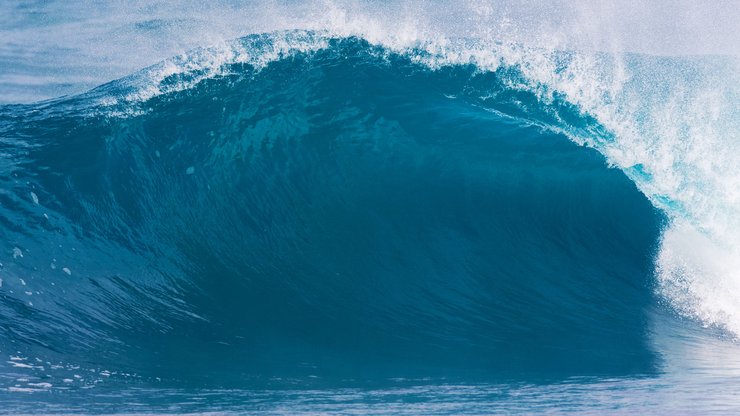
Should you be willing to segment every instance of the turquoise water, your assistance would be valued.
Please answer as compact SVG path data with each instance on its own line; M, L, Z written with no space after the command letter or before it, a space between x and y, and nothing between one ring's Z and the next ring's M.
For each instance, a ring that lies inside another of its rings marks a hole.
M734 63L727 57L660 57L628 53L620 62L612 55L530 49L519 43L494 46L469 38L401 47L360 36L301 30L247 36L220 46L197 49L83 93L27 104L0 106L0 231L4 245L0 289L0 413L267 413L482 414L494 412L733 412L740 368L735 337L734 232L719 232L736 221L732 193L736 88L685 91L709 85ZM629 78L610 71L626 64ZM678 100L674 83L685 87ZM651 74L671 81L659 84Z

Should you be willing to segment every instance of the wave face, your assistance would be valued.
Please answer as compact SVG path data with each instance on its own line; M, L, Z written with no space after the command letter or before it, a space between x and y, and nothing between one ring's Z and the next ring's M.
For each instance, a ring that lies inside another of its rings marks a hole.
M723 341L737 331L733 281L736 232L722 228L735 221L733 143L718 140L736 124L735 113L725 111L734 89L707 89L729 62L720 58L662 58L630 54L624 63L609 55L543 51L516 44L482 45L464 37L454 44L424 43L406 47L328 32L292 31L244 37L225 46L195 50L82 94L33 104L0 106L0 233L5 246L0 277L0 354L0 395L11 413L47 411L121 412L139 403L166 412L272 409L281 413L345 411L359 404L402 401L452 404L394 410L416 413L452 412L475 391L479 413L530 411L541 401L569 396L573 410L621 410L630 406L597 393L621 388L640 393L649 402L682 404L679 410L691 408L707 391L693 380L737 374L736 345ZM678 92L654 82L656 74L687 85L699 72L704 83ZM737 404L732 387L712 387L717 403ZM691 152L704 146L718 157L708 166ZM673 313L677 312L713 328L705 330ZM318 388L326 397L293 391ZM688 101L695 113L678 114Z
M66 378L71 364L150 379L231 385L314 375L323 381L352 377L379 378L439 375L487 378L530 374L540 376L647 374L656 371L656 356L647 340L647 308L653 301L652 273L663 217L622 172L608 167L600 153L570 143L555 120L568 118L578 129L599 127L565 102L542 103L534 93L508 86L522 75L514 67L484 72L469 64L434 69L357 38L330 38L316 51L295 53L259 67L248 63L229 63L219 75L130 104L124 117L112 110L94 111L100 98L130 94L130 82L115 82L82 96L29 106L5 106L2 111L3 159L2 238L12 246L4 263L2 351L20 351L7 367L16 368L30 356L61 363L58 378ZM188 73L163 78L159 89L182 84ZM255 37L242 42L272 42L271 38Z

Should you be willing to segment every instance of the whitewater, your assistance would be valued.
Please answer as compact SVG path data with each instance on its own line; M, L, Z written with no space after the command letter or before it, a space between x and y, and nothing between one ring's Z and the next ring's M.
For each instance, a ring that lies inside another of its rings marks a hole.
M734 395L740 373L740 78L737 31L740 9L734 2L631 5L620 3L459 2L440 7L422 2L269 2L253 5L224 1L206 8L195 3L113 2L73 9L61 2L37 6L7 1L1 8L0 88L0 219L4 252L0 258L0 393L1 413L194 413L213 412L427 414L569 412L729 413L740 407Z

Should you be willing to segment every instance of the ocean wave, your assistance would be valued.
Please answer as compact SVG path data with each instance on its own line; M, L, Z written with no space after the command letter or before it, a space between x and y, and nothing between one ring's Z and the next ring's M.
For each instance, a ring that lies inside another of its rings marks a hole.
M217 47L196 50L77 96L0 108L1 231L6 245L0 280L1 350L9 356L0 367L4 387L13 394L127 385L189 385L226 387L346 385L393 378L438 377L480 381L562 379L574 375L618 376L660 374L664 351L655 345L654 309L663 302L732 338L738 332L737 297L737 147L737 89L729 57L675 58L552 50L461 38L424 41L328 31L291 31L249 36Z
M82 368L94 370L93 384L112 379L241 385L245 383L289 383L292 377L318 377L319 383L362 377L371 378L465 375L485 379L523 373L545 376L650 374L658 371L659 358L648 342L648 312L654 300L652 273L665 219L631 181L594 150L572 144L567 138L590 137L597 149L619 139L554 88L546 97L521 65L502 64L487 69L468 58L432 65L440 57L427 51L399 52L356 37L330 38L315 33L292 33L244 38L238 44L260 45L252 58L227 53L229 58L179 59L185 65L164 64L82 95L33 105L2 107L0 121L3 139L3 240L13 247L3 262L2 351L15 351L2 372L22 372L26 385L12 380L10 388L87 386L76 378Z
M249 36L216 47L196 49L93 91L82 100L91 111L119 117L140 115L149 100L160 100L215 79L255 73L280 60L305 59L320 51L334 51L343 44L361 42L360 52L390 64L403 59L432 71L448 71L470 67L480 81L466 97L471 103L567 135L572 141L598 150L611 166L621 169L671 221L655 270L661 291L681 312L707 323L740 333L740 310L736 302L739 278L731 265L740 254L738 199L738 142L734 140L740 119L735 103L739 100L737 60L731 57L658 57L643 55L560 50L472 38L425 38L401 32L386 33L369 24L346 23L340 15L336 24L319 31L291 31ZM674 240L689 241L711 255L691 257ZM508 100L496 97L509 94Z

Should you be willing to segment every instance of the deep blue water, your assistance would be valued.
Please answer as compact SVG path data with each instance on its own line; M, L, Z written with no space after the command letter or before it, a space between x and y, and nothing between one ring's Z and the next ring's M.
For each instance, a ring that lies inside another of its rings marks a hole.
M728 331L682 317L660 294L655 270L662 234L680 206L668 197L649 199L634 178L651 178L640 166L619 170L593 147L575 144L572 137L590 135L597 144L616 139L595 117L556 93L550 101L519 84L527 83L523 68L504 65L492 71L461 63L431 68L414 57L352 37L331 37L316 50L291 52L260 66L250 61L225 62L215 74L208 67L168 73L152 86L146 70L79 95L0 108L0 238L3 243L0 295L0 413L76 412L103 413L167 412L384 413L446 413L533 412L547 410L600 412L729 411L737 406L738 350ZM276 41L273 36L253 36L240 40L259 55ZM284 36L318 37L310 32Z

